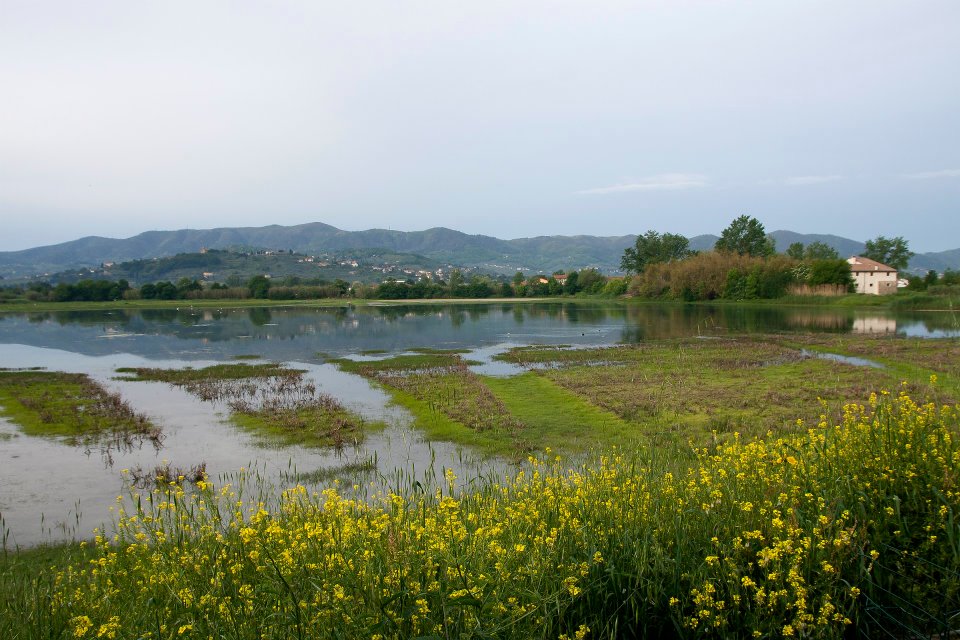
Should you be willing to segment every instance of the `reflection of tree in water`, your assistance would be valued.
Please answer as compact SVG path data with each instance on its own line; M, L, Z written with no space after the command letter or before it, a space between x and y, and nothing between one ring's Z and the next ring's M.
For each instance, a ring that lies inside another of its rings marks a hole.
M781 307L767 306L750 307L737 305L723 306L691 305L645 305L627 307L628 320L621 337L623 342L637 342L647 339L662 339L721 333L764 333L774 331L799 329L830 332L851 332L854 328L854 312L846 310L785 309Z
M720 321L727 331L734 333L749 333L776 330L789 327L788 314L793 313L777 307L752 307L731 306L723 308L720 314Z
M390 323L397 322L405 316L410 313L417 315L420 310L407 306L386 306L384 307L377 307L372 311L378 318Z
M597 306L574 303L564 303L562 306L563 315L572 323L600 323L612 319L626 317L626 309L623 305L611 306Z
M262 326L271 322L272 318L271 310L265 307L256 307L249 310L249 318L252 324L256 326Z
M482 306L478 305L471 305L468 312L471 320L477 322L483 317L489 314L490 309L486 305Z
M685 337L692 335L713 334L724 328L718 309L713 307L686 305L666 304L659 305L627 306L625 325L621 334L621 341L628 343L640 342L645 339L661 339Z
M73 311L58 311L54 313L53 318L56 322L62 326L76 324L83 326L91 326L107 324L118 324L125 327L131 321L131 314L125 310L75 310ZM49 314L44 314L44 319L49 319Z
M556 318L561 312L561 305L555 304L535 303L524 305L524 309L528 317L532 319L537 318L545 318L543 317Z
M145 309L140 312L140 317L147 322L155 322L170 323L177 319L178 313L177 309Z

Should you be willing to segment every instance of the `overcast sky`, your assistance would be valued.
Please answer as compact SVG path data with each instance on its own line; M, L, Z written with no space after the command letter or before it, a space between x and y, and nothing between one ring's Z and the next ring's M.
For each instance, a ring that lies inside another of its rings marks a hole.
M903 235L917 252L960 247L960 2L916 0L704 2L528 1L196 1L0 0L0 250L20 249L93 235L127 237L146 230L323 222L348 230L383 228L418 230L439 226L505 238L558 234L622 235L651 229L685 234L718 233L740 213L756 217L768 228L866 238Z

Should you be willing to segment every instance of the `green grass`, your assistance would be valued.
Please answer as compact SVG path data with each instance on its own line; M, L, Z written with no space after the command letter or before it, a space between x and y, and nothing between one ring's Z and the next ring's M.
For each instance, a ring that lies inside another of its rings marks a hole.
M572 349L553 346L518 347L498 358L534 368L531 373L508 379L476 377L456 354L423 354L398 356L375 361L338 360L343 368L379 383L417 418L416 426L430 437L475 447L485 452L513 456L547 447L576 452L592 445L630 442L714 444L737 435L751 440L770 433L802 433L810 425L838 418L845 403L884 389L898 389L906 379L906 391L948 403L960 397L952 376L934 389L929 386L929 374L898 364L882 370L802 356L800 348L775 335L704 340L691 338L587 349ZM938 351L919 342L904 350L917 360ZM944 364L960 360L951 348L940 359Z
M509 411L524 424L524 439L536 444L537 448L550 447L557 450L584 451L603 445L617 444L631 446L640 439L635 426L626 422L611 412L603 410L536 374L528 373L508 378L482 377L482 381L504 404Z
M352 298L348 299L333 298L329 299L291 300L252 299L168 300L132 300L97 302L31 302L25 301L0 303L0 313L23 313L27 312L132 309L207 308L220 309L251 308L268 307L272 308L289 307L323 308L338 307L387 306L474 305L482 305L506 303L515 304L536 304L548 302L579 303L595 303L596 299L579 301L572 298L489 298L471 299L461 298L427 299L382 300Z
M882 365L896 379L906 381L915 386L921 386L930 380L931 375L937 375L937 401L950 402L960 398L960 338L919 338L896 335L814 334L778 337L780 343L797 348L802 348L815 352L836 354L866 359Z
M334 358L327 361L335 364L343 371L365 375L370 375L375 372L418 370L443 367L448 367L460 364L462 361L457 352L428 352L423 353L399 355L388 358L373 360L355 360L347 358Z
M778 343L776 338L755 337L734 339L708 340L685 339L661 341L607 348L559 350L551 347L514 349L501 357L507 361L534 367L537 374L583 401L617 415L631 430L633 437L647 437L656 442L675 440L705 444L737 433L753 439L769 432L784 433L799 431L819 422L821 413L832 419L840 415L843 404L882 389L897 389L902 379L895 372L803 357L795 346ZM911 389L926 393L928 377L910 377ZM938 399L950 400L938 390Z
M84 441L103 435L120 435L145 437L159 442L160 430L144 416L136 413L118 395L112 394L86 375L35 370L31 371L0 371L0 413L19 426L25 435L62 437Z
M371 456L366 459L347 463L338 466L321 468L306 472L302 471L293 472L283 475L290 483L307 485L329 483L335 481L345 484L355 484L359 479L369 476L377 471L377 465L376 456Z
M67 636L67 618L52 598L55 588L54 580L57 572L71 566L78 567L86 564L98 554L93 545L70 543L60 545L44 546L25 549L3 549L0 553L0 638L14 640L31 638ZM44 628L47 635L41 636L29 631Z
M469 349L441 349L425 347L417 347L415 348L408 349L408 351L420 354L461 354L468 353Z
M309 447L338 447L354 445L362 441L367 433L382 429L386 426L383 422L368 422L336 401L315 402L303 407L274 410L237 411L231 414L230 421L241 428L253 432L257 437L260 445L268 447L298 445Z
M156 381L179 385L185 385L191 383L225 380L237 380L260 377L274 377L299 372L276 363L250 364L236 363L234 364L220 364L198 369L187 367L180 369L142 368L123 367L115 369L117 373L132 374L127 379L137 381Z
M491 430L478 431L447 415L433 403L418 398L410 393L387 387L386 389L395 404L408 410L414 416L414 426L421 431L428 440L449 442L468 447L489 455L498 455L510 458L517 458L525 454L529 449L528 445L513 438Z

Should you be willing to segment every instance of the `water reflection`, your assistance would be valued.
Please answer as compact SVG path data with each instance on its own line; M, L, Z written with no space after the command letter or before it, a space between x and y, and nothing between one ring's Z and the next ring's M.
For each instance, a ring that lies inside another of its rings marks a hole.
M896 321L891 318L867 317L869 318L858 318L853 321L852 328L852 333L863 334L892 334L896 332L897 326Z
M373 350L395 352L414 347L473 348L506 342L590 345L726 333L813 331L951 336L960 334L957 316L948 312L904 313L870 310L796 308L777 306L638 304L551 302L511 304L442 304L341 306L318 308L260 307L248 309L198 309L187 306L167 309L71 311L8 315L0 326L0 343L18 343L102 355L124 351L150 358L228 358L256 350L264 357L281 360L309 358L318 352L341 355Z

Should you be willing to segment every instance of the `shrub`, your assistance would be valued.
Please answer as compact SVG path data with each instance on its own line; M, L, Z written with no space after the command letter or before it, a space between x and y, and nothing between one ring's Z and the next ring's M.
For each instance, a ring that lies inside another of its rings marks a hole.
M631 280L630 293L647 297L669 297L686 300L710 300L721 297L735 299L774 298L784 294L788 285L795 280L793 270L797 263L793 259L780 255L762 258L723 252L704 252L679 262L651 265L641 274Z

